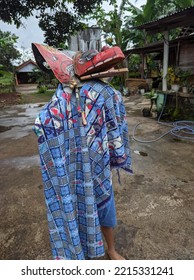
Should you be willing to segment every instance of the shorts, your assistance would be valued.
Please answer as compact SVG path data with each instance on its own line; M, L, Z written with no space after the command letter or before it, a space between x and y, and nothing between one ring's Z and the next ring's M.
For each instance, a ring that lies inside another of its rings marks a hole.
M115 227L117 223L116 218L116 210L114 196L114 192L112 187L111 199L110 197L110 199L107 203L105 207L102 209L98 210L99 221L101 226L110 227Z

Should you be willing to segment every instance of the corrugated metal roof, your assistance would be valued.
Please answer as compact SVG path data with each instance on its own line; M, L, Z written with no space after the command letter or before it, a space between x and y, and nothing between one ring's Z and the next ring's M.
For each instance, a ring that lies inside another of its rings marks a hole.
M132 54L150 53L159 52L163 52L163 48L164 44L163 41L160 41L151 43L150 44L143 47L138 47L134 48L124 51L125 56ZM169 48L177 46L177 44L183 42L183 41L190 42L194 42L194 33L193 35L185 36L180 37L173 40L169 41Z
M152 33L154 33L166 30L172 29L178 27L185 26L194 25L194 6L190 6L190 7L180 10L158 19L159 20L154 20L141 25L134 27L137 29L144 29Z

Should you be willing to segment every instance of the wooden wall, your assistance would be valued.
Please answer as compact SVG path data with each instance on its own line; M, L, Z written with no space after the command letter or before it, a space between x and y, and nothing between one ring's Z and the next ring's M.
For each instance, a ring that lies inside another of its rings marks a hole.
M184 70L190 70L193 75L194 73L194 41L192 42L182 42L180 47L179 62L179 67Z

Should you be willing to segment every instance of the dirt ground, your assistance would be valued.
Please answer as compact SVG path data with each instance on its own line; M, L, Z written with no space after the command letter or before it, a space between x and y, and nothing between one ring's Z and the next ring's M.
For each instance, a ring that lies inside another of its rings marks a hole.
M0 108L2 108L6 106L11 106L11 105L20 103L21 99L21 95L16 92L12 92L14 93L8 93L10 94L4 93L0 93Z
M134 175L130 176L121 172L121 185L118 184L116 173L113 174L118 224L115 231L116 246L120 253L128 259L174 259L187 260L194 259L194 174L193 170L194 162L194 141L178 140L170 134L155 143L141 143L133 140L132 135L134 126L141 121L151 121L140 127L137 131L137 137L148 140L158 136L166 129L158 125L155 119L146 118L142 117L142 109L148 105L148 101L141 96L131 96L125 98L125 102L128 119ZM0 259L9 260L7 259L25 260L52 259L51 255L44 200L37 145L37 140L32 130L32 126L36 115L41 108L42 104L29 104L25 105L3 106L0 113L0 192ZM140 155L135 151L141 151ZM106 255L101 259L107 259Z

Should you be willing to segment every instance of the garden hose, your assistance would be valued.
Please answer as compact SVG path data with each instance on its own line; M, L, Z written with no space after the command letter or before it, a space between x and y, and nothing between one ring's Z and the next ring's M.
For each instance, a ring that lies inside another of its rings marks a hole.
M142 143L152 143L157 141L161 139L167 135L170 134L178 138L190 140L194 140L194 122L192 121L183 120L174 122L167 123L160 121L160 119L163 113L166 103L166 97L165 95L161 112L157 120L158 125L159 124L170 128L169 130L163 133L158 137L152 140L147 140L139 139L135 136L137 128L141 125L147 123L152 123L153 125L153 122L147 121L140 122L134 127L132 136L135 141Z

